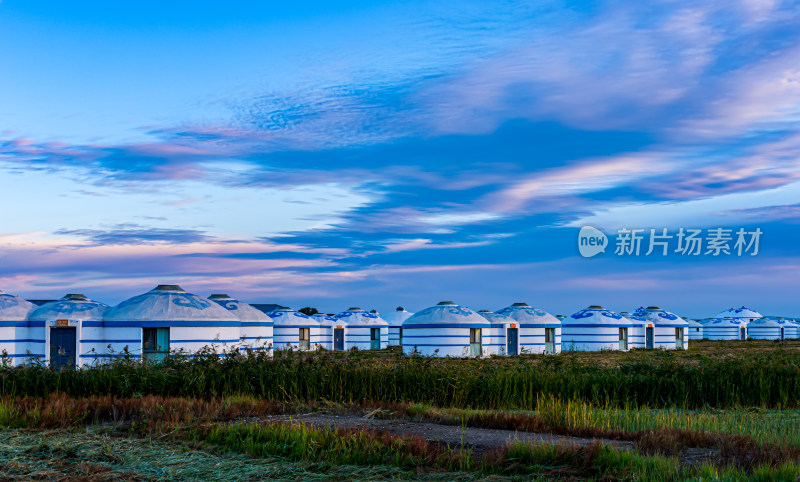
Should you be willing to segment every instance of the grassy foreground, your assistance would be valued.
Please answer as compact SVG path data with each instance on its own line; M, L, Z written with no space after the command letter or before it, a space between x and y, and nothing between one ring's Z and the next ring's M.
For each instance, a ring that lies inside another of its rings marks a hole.
M534 410L541 396L553 396L567 400L580 400L597 406L627 408L721 408L754 407L782 409L800 407L800 345L782 345L745 342L752 350L694 352L636 351L629 353L570 353L553 356L498 357L480 360L409 357L387 352L371 353L277 353L274 360L259 352L226 356L172 357L159 366L144 365L132 360L121 359L112 364L88 370L56 371L41 366L22 369L0 368L0 395L43 396L56 392L77 396L108 395L127 397L151 394L195 398L208 398L241 395L280 401L327 400L340 403L372 401L424 403L441 407Z

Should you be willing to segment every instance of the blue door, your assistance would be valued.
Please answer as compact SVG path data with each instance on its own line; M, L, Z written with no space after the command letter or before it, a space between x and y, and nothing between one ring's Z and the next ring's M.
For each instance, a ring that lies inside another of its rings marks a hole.
M653 349L654 347L654 328L652 327L646 327L646 348L649 349Z
M518 328L508 328L507 331L507 351L508 355L512 356L514 355L518 355Z
M55 327L50 329L50 363L51 367L62 368L74 368L76 365L76 327Z
M344 351L344 332L343 328L336 328L334 331L334 351Z

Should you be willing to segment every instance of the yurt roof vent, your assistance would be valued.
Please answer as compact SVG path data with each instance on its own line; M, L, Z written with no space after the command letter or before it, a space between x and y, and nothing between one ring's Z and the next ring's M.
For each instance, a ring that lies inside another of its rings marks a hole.
M83 294L67 294L61 299L64 300L73 300L82 301L86 301L89 299Z
M527 303L523 302L516 302L511 305L513 306L530 306Z
M661 309L657 306L649 306L648 305L647 310L659 310Z
M398 306L395 311L405 311L405 310L402 306Z
M348 311L358 311L363 310L359 307L352 307L348 308Z
M480 310L477 312L482 313L491 313L491 311L489 310Z
M159 285L152 290L154 291L171 291L186 292L178 285L161 284Z
M209 299L213 299L211 300L218 299L227 299L231 297L227 294L213 294L209 296Z
M455 303L451 301L441 301L437 304L440 305L455 305Z
M586 309L593 310L603 310L604 308L600 305L591 305Z

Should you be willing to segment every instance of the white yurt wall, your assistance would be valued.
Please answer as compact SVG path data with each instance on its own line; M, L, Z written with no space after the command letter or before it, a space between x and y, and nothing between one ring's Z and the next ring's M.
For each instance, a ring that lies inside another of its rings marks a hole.
M541 309L532 307L526 303L519 302L497 311L498 314L507 316L518 323L519 348L521 354L528 353L560 353L562 348L562 325L561 320Z
M226 294L213 294L208 298L215 302L236 316L241 321L240 334L240 350L266 351L272 353L273 339L274 321L264 313L248 304L233 298Z
M320 323L322 332L321 330L320 346L327 350L341 351L345 349L343 341L343 333L342 336L342 344L338 348L334 343L334 336L338 326L343 332L344 328L343 323L333 316L326 314L318 313L312 316L313 319Z
M763 340L779 340L785 338L785 324L781 323L776 320L765 317L751 321L747 325L747 329L748 337L752 339Z
M402 327L402 323L407 319L414 314L405 310L403 307L397 307L395 311L390 312L383 317L389 325L389 340L388 342L389 346L401 346L401 339L400 341Z
M44 354L45 341L42 330L35 330L42 333L38 335L33 335L28 319L29 314L38 307L35 305L17 296L6 293L0 290L0 357L4 358L6 362L12 365L20 365L32 358L44 359Z
M360 350L383 349L387 347L389 336L389 324L376 313L369 313L358 307L352 307L334 316L344 327L344 341L346 350L356 348Z
M409 354L416 353L429 356L447 356L458 357L485 356L482 337L490 328L490 323L478 313L449 301L444 301L435 306L420 311L403 322L403 352Z
M562 351L569 351L627 350L631 348L629 339L635 326L633 322L621 315L597 305L593 305L581 310L562 320Z
M746 330L748 322L745 318L733 318L727 317L725 318L712 318L700 320L703 325L704 338L710 340L742 340L747 338L747 334Z
M645 318L635 313L632 313L625 311L619 313L621 315L633 323L633 327L628 334L628 348L645 348L646 328L647 322Z
M688 337L689 340L702 340L704 337L703 324L702 324L696 320L693 320L688 318L684 318L685 321L687 321L689 328L688 327L689 332Z
M507 356L511 354L519 354L519 340L517 336L516 342L509 352L509 342L506 337L507 332L511 325L518 325L515 321L506 316L487 310L479 310L478 313L487 320L490 324L487 335L483 339L486 355L498 355Z
M220 354L239 347L241 322L236 316L218 304L185 291L179 285L159 285L153 290L129 299L110 309L106 314L104 324L105 337L115 353L123 352L126 346L134 358L143 356L154 361L160 361L168 351L180 351L190 356L204 348L212 349Z
M304 314L287 307L281 307L267 314L274 320L274 350L294 350L304 351L315 350L324 346L326 331L319 321Z
M92 300L81 294L68 294L59 300L47 303L38 308L29 315L31 326L31 335L35 338L43 340L44 358L50 365L68 367L93 365L102 362L108 352L103 330L103 318L109 308L106 304Z
M648 349L647 330L652 327L653 340L651 348L672 349L688 349L688 338L689 323L682 318L675 314L655 306L648 306L650 307L637 309L634 315L642 317L645 321L644 328L644 338L642 341L642 346Z

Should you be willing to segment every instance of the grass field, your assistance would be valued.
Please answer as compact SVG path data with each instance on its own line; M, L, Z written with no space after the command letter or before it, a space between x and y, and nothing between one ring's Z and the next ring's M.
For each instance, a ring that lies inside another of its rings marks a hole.
M374 353L278 353L273 360L261 355L172 359L158 367L127 360L93 370L55 371L42 367L0 369L0 422L7 440L0 452L3 473L24 480L45 480L77 473L86 480L168 480L188 478L271 479L332 479L521 480L558 478L568 480L795 480L800 474L800 342L746 342L696 342L688 352L634 351L627 353L585 353L476 360L408 358L389 351ZM490 430L500 434L500 443L478 447L464 441L446 444L412 434L425 421L470 435L469 430ZM623 442L629 445L513 443L514 431ZM355 426L321 426L293 420L309 413L343 414ZM366 420L385 420L385 424L360 424ZM406 432L392 431L398 422Z

